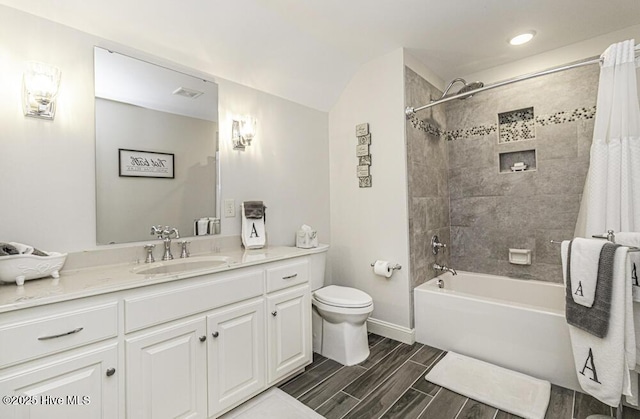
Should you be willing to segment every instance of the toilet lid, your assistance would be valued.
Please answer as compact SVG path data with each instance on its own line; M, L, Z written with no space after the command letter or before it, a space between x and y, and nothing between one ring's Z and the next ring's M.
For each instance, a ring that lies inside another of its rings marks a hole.
M356 308L369 306L373 303L372 298L366 293L360 290L353 288L334 285L330 285L314 292L314 297L319 301L326 304L341 307L349 307Z

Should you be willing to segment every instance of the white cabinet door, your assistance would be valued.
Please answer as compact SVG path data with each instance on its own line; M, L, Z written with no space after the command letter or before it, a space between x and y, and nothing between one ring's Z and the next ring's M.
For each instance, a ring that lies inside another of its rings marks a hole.
M300 287L277 293L272 294L267 297L268 305L267 323L268 341L268 360L269 384L274 382L310 362L312 357L311 338L311 314L310 291L309 286Z
M127 417L131 419L206 418L206 390L207 384L206 361L206 321L203 317L158 329L126 340L126 395Z
M212 416L262 390L265 385L265 333L264 318L265 304L263 299L213 313L207 317L209 348L208 356L209 362L209 416Z
M118 387L117 343L95 349L47 363L27 363L19 371L8 376L0 376L0 394L5 397L0 405L0 417L4 419L84 419L117 418L119 410Z

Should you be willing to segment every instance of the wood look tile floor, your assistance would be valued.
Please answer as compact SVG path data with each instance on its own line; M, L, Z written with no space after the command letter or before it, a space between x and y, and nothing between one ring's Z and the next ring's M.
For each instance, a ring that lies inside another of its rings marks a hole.
M303 373L280 385L281 389L328 419L382 418L387 419L513 419L517 417L438 386L425 380L424 375L444 356L445 352L422 344L409 345L369 333L370 357L359 365L347 367L315 353L313 363L308 366ZM614 416L615 411L592 397L566 388L552 386L551 398L545 419L584 419L589 415L598 413ZM625 409L625 418L640 418L637 410Z

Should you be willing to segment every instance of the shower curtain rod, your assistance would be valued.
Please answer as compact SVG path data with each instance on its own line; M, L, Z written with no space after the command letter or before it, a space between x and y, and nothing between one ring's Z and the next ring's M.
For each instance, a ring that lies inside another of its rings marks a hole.
M454 95L441 99L430 102L430 103L416 108L412 107L407 107L405 110L406 117L409 118L417 112L431 107L437 105L457 99L465 98L477 93L517 82L566 70L593 64L600 63L602 59L600 56L596 56L570 64L549 69L535 73L531 73L516 77L492 84L463 93ZM640 44L635 46L635 55L637 60L640 51Z

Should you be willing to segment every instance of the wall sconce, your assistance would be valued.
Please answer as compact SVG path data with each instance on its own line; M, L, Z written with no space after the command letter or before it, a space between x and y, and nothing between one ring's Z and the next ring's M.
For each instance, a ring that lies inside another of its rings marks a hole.
M61 76L61 72L59 68L37 62L28 62L23 77L23 104L25 116L28 116L53 120L55 112L55 99L58 93Z
M240 120L232 120L232 135L233 149L244 150L246 146L250 146L253 139L256 133L256 119L250 116L240 118Z

